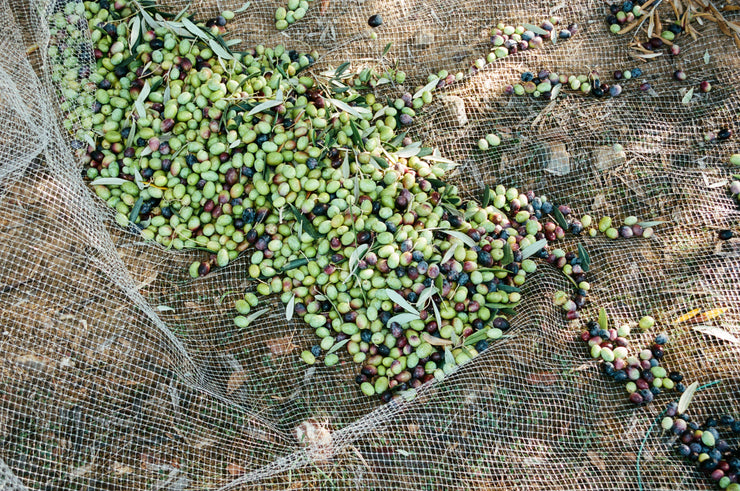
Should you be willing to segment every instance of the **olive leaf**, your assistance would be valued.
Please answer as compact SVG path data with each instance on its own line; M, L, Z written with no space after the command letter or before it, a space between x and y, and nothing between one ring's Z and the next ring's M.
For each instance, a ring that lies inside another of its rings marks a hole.
M222 46L214 39L209 39L209 45L214 53L221 59L229 60L234 59L234 56L226 49Z
M134 104L139 115L141 119L146 119L146 109L144 103L149 95L151 89L148 80L147 80L141 90Z
M260 317L269 312L270 310L269 308L265 308L259 310L252 313L246 318L245 327L249 325L255 320Z
M91 186L95 186L99 185L106 186L119 186L129 181L121 178L108 178L100 178L96 179L90 183Z
M694 92L694 88L690 88L685 94L682 99L682 103L684 104L688 104L691 100L693 96Z
M141 18L138 16L133 16L130 27L129 50L132 54L138 43L141 30Z
M251 3L251 2L248 1L241 7L240 8L233 11L235 13L240 13L246 11L249 7Z
M553 216L558 224L563 230L567 230L568 226L566 221L562 213L558 207L557 206L553 208Z
M518 306L519 302L515 302L517 303L486 303L485 306L490 309L512 309Z
M138 217L140 211L143 204L143 196L139 196L133 207L129 216L129 220L131 223L135 223Z
M386 287L385 291L388 297L394 302L406 310L407 312L415 314L418 318L419 312L411 304L398 293L394 290Z
M337 108L359 119L362 119L362 113L367 114L372 114L370 110L362 107L354 107L350 106L346 103L338 99L328 98L328 101Z
M590 257L587 251L583 245L579 243L577 246L578 250L578 256L581 262L581 266L584 272L588 272L590 268Z
M449 347L445 347L445 364L448 365L452 366L456 366L456 362L454 357Z
M442 326L442 321L440 313L437 305L436 302L432 301L432 304L435 315L435 319L438 327ZM441 278L441 276L438 277Z
M373 155L371 156L374 162L382 169L387 169L389 165L388 164L387 160L383 159L384 158L377 156Z
M435 287L439 290L437 291L442 291L444 282L443 276L439 274L435 280Z
M477 245L475 241L470 237L466 234L458 231L441 229L440 231L449 235L465 243L468 247L473 248Z
M490 202L491 194L490 186L487 183L484 188L483 194L482 197L482 205L484 208L488 206Z
M703 58L705 64L709 64L710 59L710 55L708 49L706 49Z
M639 225L644 228L654 227L655 226L667 223L669 222L665 221L656 220L654 221L649 221L639 222L638 226Z
M389 51L392 46L392 44L394 43L390 42L388 43L387 43L381 55L381 57L384 57Z
M418 155L421 149L421 142L414 142L409 145L404 147L396 152L397 157L403 158L407 158Z
M521 251L522 255L522 260L526 259L536 254L541 250L547 245L547 239L541 239L526 247Z
M247 115L247 117L251 117L255 114L260 113L270 108L275 107L283 103L283 97L282 86L277 90L275 98L264 102L254 107Z
M436 286L431 285L424 289L421 293L416 303L416 308L423 308L429 298L437 292Z
M206 33L194 24L191 20L184 16L181 20L184 27L191 33L195 36L200 38L204 40L204 41L208 41L210 38Z
M421 319L417 314L407 313L402 313L392 317L388 320L388 324L393 322L397 323L403 327L412 321Z
M348 338L335 344L327 351L327 354L331 354L335 352L341 348L348 343L348 342L352 339Z
M362 244L355 249L350 256L349 261L349 275L347 278L351 277L355 272L360 261L364 256L366 252L369 248L369 244Z
M365 150L364 143L355 123L353 120L349 120L349 124L352 132L352 137L353 143L363 151Z
M158 311L162 312L175 311L175 309L169 306L163 305L159 305L156 307Z
M336 69L334 73L334 77L337 78L341 77L350 65L350 62L345 62L341 64L340 64L338 68Z
M503 247L503 251L504 255L501 261L502 266L505 266L512 263L514 261L513 252L512 252L510 244L506 242Z
M450 247L447 250L440 263L440 264L444 264L448 261L453 257L454 253L457 248L459 244L457 243L451 243Z
M721 328L712 326L704 325L693 326L694 330L704 334L707 334L734 344L740 344L740 340L732 334L725 330Z
M286 306L286 319L289 321L293 318L295 305L295 300L296 296L292 295Z
M421 96L424 92L431 91L435 88L439 82L439 78L435 76L432 80L423 87L418 90L411 98L415 99Z
M151 28L155 30L159 28L160 24L152 18L150 14L140 5L136 2L134 2L137 6L139 9L144 20Z
M495 287L499 290L508 293L518 292L517 293L521 292L521 289L517 287L503 284L499 284Z
M511 274L511 271L508 270L504 268L496 267L489 267L487 268L478 268L478 271L483 272L487 272L502 273Z
M599 311L598 323L601 328L601 329L606 330L608 329L608 321L607 314L605 308L601 307Z
M142 177L140 172L139 172L138 168L134 168L134 174L135 184L138 186L139 190L143 190L145 186L144 185L143 177Z
M559 84L554 87L553 88L551 92L550 100L554 100L559 94L563 85ZM553 36L553 40L554 39L558 36Z
M524 29L529 30L536 34L541 35L547 35L548 31L538 26L530 24L523 24Z
M488 328L482 329L473 333L466 338L465 337L464 344L465 346L474 345L480 341L485 340L488 336Z
M345 152L345 155L342 164L341 168L342 172L342 175L344 179L348 179L350 175L349 153L350 152Z
M698 382L694 382L688 386L682 395L679 401L677 410L677 414L681 415L685 413L688 407L691 402L698 387Z
M169 83L165 89L163 96L163 104L165 104L170 100L171 96L171 91Z
M290 209L296 220L296 221L300 222L304 230L314 239L319 239L321 236L314 228L312 224L292 203L287 203Z

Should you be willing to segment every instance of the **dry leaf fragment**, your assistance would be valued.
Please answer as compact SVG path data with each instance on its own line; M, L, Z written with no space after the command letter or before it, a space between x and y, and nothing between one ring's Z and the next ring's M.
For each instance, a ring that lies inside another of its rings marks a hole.
M229 475L232 476L238 476L242 475L246 472L244 468L238 464L232 462L227 465L226 469Z
M703 313L698 317L696 319L697 322L705 322L711 320L720 316L728 310L728 308L716 308Z
M426 332L423 332L421 338L426 342L434 346L450 346L453 344L451 340L435 337Z
M284 355L291 353L298 346L292 343L292 336L283 336L283 337L268 339L265 343L272 354L277 356Z
M227 394L231 394L247 381L248 377L244 370L234 370L229 378L227 385Z
M734 344L740 344L740 340L737 339L734 335L723 329L718 327L702 325L694 326L694 330L698 332L716 337L716 338L724 340Z
M685 322L699 314L701 311L701 309L693 309L687 313L680 316L673 321L673 325L678 324Z

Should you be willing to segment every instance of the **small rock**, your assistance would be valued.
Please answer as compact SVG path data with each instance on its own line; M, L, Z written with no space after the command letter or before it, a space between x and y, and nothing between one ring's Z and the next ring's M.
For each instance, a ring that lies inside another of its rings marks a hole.
M624 151L621 147L617 147L610 145L598 146L594 151L594 159L596 168L600 171L604 171L608 169L617 167L626 163L626 155Z
M466 114L465 103L463 99L458 96L448 95L446 96L441 96L440 99L443 104L443 108L446 114L444 115L443 120L457 122L458 126L463 127L469 122Z
M567 151L565 145L561 143L551 144L549 150L550 150L549 157L546 164L545 170L550 173L559 176L567 175L571 171L570 160L570 155Z
M435 36L433 31L424 29L416 32L413 37L413 41L412 41L414 48L422 50L429 48L429 46L433 44Z

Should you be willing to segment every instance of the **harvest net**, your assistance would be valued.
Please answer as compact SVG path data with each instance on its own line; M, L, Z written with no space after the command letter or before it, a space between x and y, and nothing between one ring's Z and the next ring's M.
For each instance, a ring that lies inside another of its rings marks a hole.
M204 252L167 250L116 224L114 213L89 187L62 118L48 55L50 17L65 3L3 2L0 29L0 258L0 483L7 489L379 489L710 489L710 481L673 454L665 440L648 431L671 394L658 395L654 404L636 408L589 357L579 338L583 321L567 321L551 296L571 286L559 270L544 263L523 288L521 303L504 337L442 380L427 382L414 399L387 403L362 394L355 383L356 367L344 352L337 366L305 365L298 354L315 343L314 330L297 318L286 321L284 306L276 295L259 300L269 311L245 330L234 326L234 302L251 289L245 256L196 280L187 270ZM229 31L246 46L283 44L288 49L319 52L316 70L334 69L345 61L405 71L405 85L383 89L394 97L426 83L429 73L464 71L463 79L439 90L411 125L410 134L460 164L452 179L465 198L478 198L486 185L502 184L547 195L579 213L664 221L653 237L614 241L602 236L566 238L564 250L583 243L591 258L589 301L581 319L595 319L602 306L617 325L651 314L671 337L663 363L699 384L721 381L697 394L690 410L699 417L737 412L740 387L737 344L717 337L716 332L739 333L740 241L717 239L719 230L738 228L738 205L728 190L736 142L707 138L725 128L737 132L740 66L736 43L711 20L693 24L699 35L680 37L680 56L665 54L645 63L629 56L633 31L618 37L608 32L603 2L483 2L479 1L367 2L314 1L303 18L280 33L274 27L277 2L254 2L229 23ZM620 97L593 98L573 93L550 100L504 94L524 71L581 74L596 70L603 75L637 67L644 74L626 83ZM491 29L497 24L536 24L554 14L579 28L572 38L496 60L471 73L468 67L491 51ZM727 310L707 323L715 336L673 321L688 311ZM202 20L241 7L241 3L191 4L189 11ZM490 132L501 136L502 145L482 152L475 143ZM670 1L658 6L662 19L676 18ZM713 85L709 93L685 94L706 79ZM633 344L647 346L656 332L635 335ZM383 24L372 31L366 19L382 13ZM722 15L730 23L739 15L728 8ZM678 68L689 76L684 82L673 80Z

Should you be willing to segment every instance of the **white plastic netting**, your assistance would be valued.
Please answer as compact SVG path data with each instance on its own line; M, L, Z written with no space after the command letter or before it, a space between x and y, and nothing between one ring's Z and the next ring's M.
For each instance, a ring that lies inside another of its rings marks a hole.
M669 445L655 433L645 436L670 394L645 407L632 406L621 387L604 377L579 340L581 321L570 323L552 303L552 293L570 285L557 269L543 265L524 288L522 302L506 336L444 380L427 384L413 401L384 404L361 393L354 382L357 367L349 359L335 367L306 366L297 355L315 342L313 330L297 319L287 321L278 297L260 300L272 310L245 331L233 326L234 301L251 287L244 257L200 279L189 278L187 267L203 253L167 251L118 226L106 205L88 188L74 154L50 74L48 18L58 5L1 1L0 6L0 258L0 483L7 489L290 489L710 489L710 483L671 452ZM274 27L275 2L254 2L230 23L230 32L247 46L283 44L290 49L319 51L319 67L385 63L407 72L407 89L424 84L429 73L464 70L490 51L490 29L497 23L536 23L554 14L580 27L573 39L500 59L442 90L416 119L410 133L461 164L454 180L465 197L478 197L485 184L536 190L582 213L665 221L652 239L613 241L603 237L566 239L566 250L585 243L591 258L591 302L582 313L589 320L603 307L616 322L630 322L650 313L671 336L663 363L694 382L721 382L697 394L691 410L699 416L738 412L740 385L737 345L672 322L692 309L728 309L710 324L731 333L740 333L740 242L717 240L717 230L737 229L740 212L726 185L733 171L727 158L738 149L735 140L707 142L705 134L725 128L738 131L740 60L735 42L709 20L697 25L699 37L682 36L680 57L662 56L645 63L628 56L631 34L612 36L603 22L608 10L601 1L523 2L443 1L407 2L315 0L306 17L280 33ZM627 83L621 97L599 99L574 95L550 101L504 94L525 70L581 74L596 68L602 75L639 66L645 74ZM196 3L189 9L202 19L243 6L232 2ZM475 141L495 130L504 143L491 152L480 152ZM708 79L714 88L683 103L686 89ZM372 39L366 19L377 12L385 19ZM632 343L647 346L653 332L637 335ZM665 1L660 15L670 19L674 5ZM689 74L683 83L672 79L677 68ZM624 146L624 156L608 151L616 142ZM729 8L723 15L731 23L738 15ZM653 91L637 89L648 81Z

